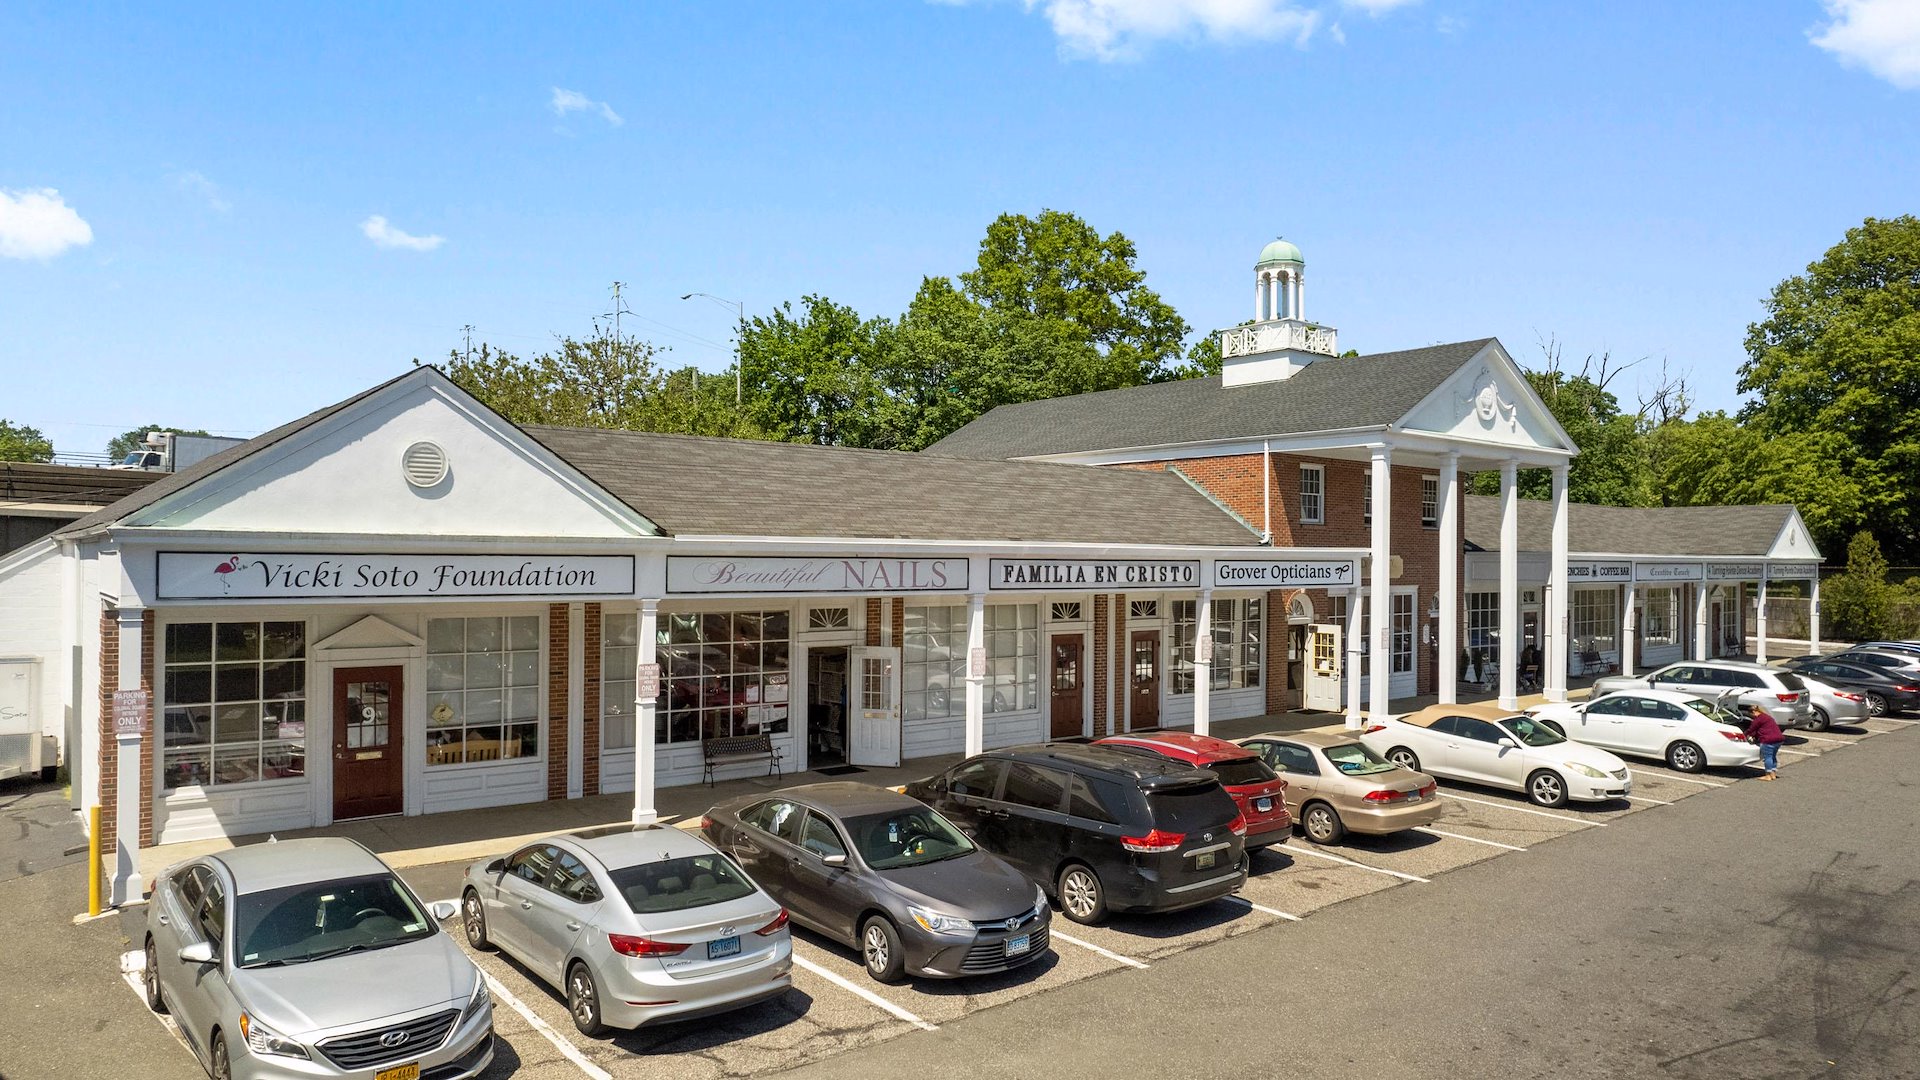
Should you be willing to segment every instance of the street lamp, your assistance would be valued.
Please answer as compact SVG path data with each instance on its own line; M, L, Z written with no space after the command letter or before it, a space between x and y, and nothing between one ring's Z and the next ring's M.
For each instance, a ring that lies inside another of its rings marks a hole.
M744 306L742 301L725 299L706 292L693 292L680 296L683 301L698 297L706 298L718 304L734 309L737 315L736 330L736 405L741 405L743 400L742 383L742 374L743 360L740 347L739 326L744 323Z

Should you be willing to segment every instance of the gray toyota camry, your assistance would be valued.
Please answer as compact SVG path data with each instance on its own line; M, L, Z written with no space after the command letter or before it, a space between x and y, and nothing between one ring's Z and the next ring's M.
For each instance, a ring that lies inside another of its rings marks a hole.
M761 887L787 907L793 921L858 949L870 977L893 983L909 974L943 979L1002 971L1028 964L1049 951L1050 908L1038 887L1004 861L980 849L936 811L917 800L887 789L847 782L808 785L736 799L713 808L701 823L707 838L738 861Z

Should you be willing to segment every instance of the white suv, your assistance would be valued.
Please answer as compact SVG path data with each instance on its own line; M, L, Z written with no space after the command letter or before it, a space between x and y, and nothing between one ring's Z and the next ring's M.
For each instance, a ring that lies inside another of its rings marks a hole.
M1595 698L1614 691L1651 688L1686 692L1712 700L1725 696L1728 701L1759 706L1775 719L1783 730L1806 726L1812 715L1810 696L1804 683L1795 673L1751 662L1714 660L1677 662L1642 676L1608 676L1594 681L1592 693Z

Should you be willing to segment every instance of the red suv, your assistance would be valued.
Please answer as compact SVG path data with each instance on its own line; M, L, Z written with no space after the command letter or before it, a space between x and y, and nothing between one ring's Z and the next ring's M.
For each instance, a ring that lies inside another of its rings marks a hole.
M1245 848L1249 851L1285 843L1291 834L1292 820L1283 795L1287 785L1255 751L1222 739L1178 731L1112 736L1096 740L1096 744L1153 755L1215 772L1246 820Z

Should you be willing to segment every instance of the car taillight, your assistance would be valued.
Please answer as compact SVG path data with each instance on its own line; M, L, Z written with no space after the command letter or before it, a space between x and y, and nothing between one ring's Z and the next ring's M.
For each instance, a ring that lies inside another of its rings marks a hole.
M1288 782L1283 779L1278 780L1279 790L1283 791L1288 788Z
M1379 803L1397 801L1405 797L1402 792L1384 789L1380 789L1366 793L1363 797L1365 801Z
M787 927L789 922L788 910L782 907L776 917L770 922L754 931L758 936L770 936Z
M689 944L661 942L645 937L609 933L609 942L614 951L622 955L632 957L653 957L677 955L689 948Z
M1244 813L1238 813L1228 824L1229 831L1238 836L1245 836L1248 830L1248 824Z
M1780 693L1776 695L1780 703L1790 704L1797 701L1800 695L1797 693Z
M1856 702L1862 702L1865 700L1864 695L1852 692L1836 690L1834 696L1841 699Z
M1364 728L1362 734L1372 733L1385 730L1385 725L1381 724L1374 724Z
M1156 853L1176 850L1184 840L1184 834L1160 830L1156 827L1143 837L1121 837L1122 847L1129 851L1145 853ZM1241 825L1244 829L1244 818Z
M1920 692L1920 685L1899 685L1893 688L1897 691L1895 692L1910 693Z
M1419 789L1419 794L1423 797L1431 797L1437 794L1437 783L1431 783L1425 787Z
M711 815L703 815L700 825L701 832L707 832L712 830L714 823Z
M1722 731L1721 733L1726 740L1737 742L1744 742L1748 741L1747 736L1743 733L1736 731Z

